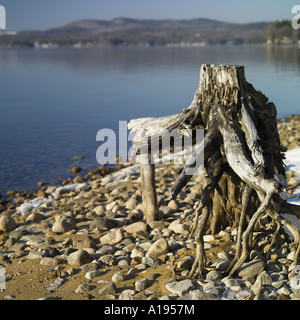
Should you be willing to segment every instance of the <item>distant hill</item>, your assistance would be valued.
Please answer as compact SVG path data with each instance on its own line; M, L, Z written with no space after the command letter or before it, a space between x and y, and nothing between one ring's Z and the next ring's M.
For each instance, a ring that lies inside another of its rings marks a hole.
M117 18L109 21L105 20L81 20L70 23L61 27L51 29L44 31L21 32L15 35L1 35L0 40L0 46L4 47L23 46L88 46L133 46L140 45L144 46L167 45L198 45L227 44L260 43L265 41L264 35L266 29L271 23L266 22L242 24L236 24L202 18L186 20L152 20L121 18Z
M77 32L109 32L129 30L174 30L172 31L181 30L193 30L203 28L212 28L219 27L224 25L228 25L228 23L207 19L202 18L198 19L186 20L147 20L124 18L117 18L110 21L102 20L82 20L76 21L61 27L48 30L47 32L58 33L66 32L70 33Z

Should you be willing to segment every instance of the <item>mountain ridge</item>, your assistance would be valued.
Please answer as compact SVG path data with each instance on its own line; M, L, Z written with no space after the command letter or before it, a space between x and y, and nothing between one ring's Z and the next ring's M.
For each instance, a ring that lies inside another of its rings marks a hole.
M112 31L128 29L162 29L167 30L184 29L205 28L209 28L221 26L230 26L234 27L243 26L250 26L265 27L271 23L267 22L238 23L225 22L223 21L205 18L183 19L138 19L122 17L118 17L110 20L84 19L76 20L60 27L52 28L45 32L57 32L65 31L72 32L79 31L83 32L88 31L95 31L101 29L104 31Z
M41 46L46 48L50 47L69 46L83 47L106 46L148 46L189 45L242 44L265 43L265 29L272 23L266 22L258 22L242 24L219 21L206 18L184 19L166 19L162 20L148 19L138 19L119 17L111 20L83 19L71 22L60 27L49 29L45 31L26 31L20 32L16 35L2 35L0 38L0 47L18 47L22 46L37 47Z

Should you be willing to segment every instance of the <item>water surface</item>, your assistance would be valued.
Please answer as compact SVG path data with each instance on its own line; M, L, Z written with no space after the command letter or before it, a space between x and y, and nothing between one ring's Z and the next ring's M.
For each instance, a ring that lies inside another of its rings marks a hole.
M74 177L70 170L75 165L83 166L84 172L98 166L96 159L96 151L100 143L96 141L96 133L103 128L110 128L118 132L118 121L149 116L162 116L176 113L189 106L199 81L199 71L201 63L245 65L246 80L264 93L276 105L279 117L284 117L292 113L299 113L300 57L300 47L239 46L221 47L177 48L156 47L152 48L101 48L79 49L16 49L0 50L0 194L4 194L9 190L20 190L36 188L38 181L57 183L59 178ZM85 156L82 162L73 159L77 156Z

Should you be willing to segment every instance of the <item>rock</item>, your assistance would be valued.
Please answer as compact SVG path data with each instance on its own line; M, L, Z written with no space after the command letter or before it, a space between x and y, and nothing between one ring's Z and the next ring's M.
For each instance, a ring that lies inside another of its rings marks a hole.
M45 266L55 267L58 263L58 259L51 257L43 257L40 262L41 265L47 265Z
M147 279L140 279L136 281L135 284L135 290L139 292L143 291L144 290L149 286L151 282Z
M141 262L146 265L150 267L154 268L156 267L158 263L156 259L155 258L147 257L142 257L142 258Z
M122 229L114 229L108 233L100 238L100 243L103 244L109 244L114 245L124 240L124 233Z
M206 293L202 292L199 290L194 290L192 293L192 297L191 295L192 300L214 300L218 297L215 295L210 293Z
M265 271L261 272L257 277L257 279L259 279L261 281L262 285L271 285L273 281L269 274Z
M105 295L112 294L116 294L117 290L117 288L115 284L114 283L110 283L106 285L98 290L98 293L100 296Z
M173 221L169 224L168 229L172 231L174 231L174 229L179 223L180 225L180 219L177 219Z
M118 224L119 223L115 220L107 218L99 217L96 218L92 221L89 226L91 230L96 228L101 229L106 229L104 228L111 229L117 226Z
M47 289L47 290L52 291L56 290L56 289L62 285L65 281L63 278L59 278L55 279L52 283L51 282L48 288Z
M178 210L179 206L179 202L176 200L172 200L168 203L168 207L174 210Z
M87 248L94 248L94 249L96 248L96 244L94 240L88 239L78 242L76 246L78 250L84 249Z
M71 169L72 173L78 174L78 172L79 174L82 170L83 169L77 166L76 166Z
M88 271L85 275L85 279L86 278L90 280L92 280L92 279L100 276L101 274L102 276L102 272L98 270L90 270L92 271Z
M188 279L177 282L168 282L165 286L166 289L172 293L176 294L179 296L181 296L187 293L191 290L195 289L195 287L192 281L193 280Z
M232 291L236 292L241 290L241 286L239 282L236 279L228 278L227 279L223 281L223 278L222 280L227 288L228 288Z
M137 205L138 205L136 200L133 198L129 199L126 203L125 208L131 210L135 209L136 207L137 209Z
M283 285L285 286L283 286L277 290L277 292L280 296L282 294L287 296L290 295L291 292L290 291L287 287L288 286ZM295 290L297 290L297 289L295 286L294 289L293 288L292 286L293 286L290 282L291 288L294 292L297 292L293 290ZM298 292L299 294L300 290L299 292L300 287L298 284ZM299 282L299 279L298 280Z
M120 266L122 266L129 267L130 265L130 261L128 257L124 257L126 258L123 258L117 261L119 263L116 263Z
M86 284L81 284L76 288L75 293L79 293L79 294L88 292L89 291L92 289L93 289L94 286L89 285L85 283Z
M149 227L152 229L155 229L162 230L165 226L164 222L161 220L157 221L153 221L149 223Z
M7 215L2 215L0 219L0 231L7 232L14 231L12 230L16 229L16 224L15 220L11 217Z
M218 253L218 258L223 259L221 260L229 261L229 257L227 253L224 251Z
M106 210L109 211L113 209L118 203L116 201L112 201L112 202L107 204L106 206Z
M171 300L170 296L166 295L162 296L157 300Z
M119 300L132 300L132 298L135 293L135 291L130 289L126 289L128 290L124 290L121 294L120 293Z
M178 223L170 227L169 225L169 229L173 231L175 233L179 234L183 234L183 232L188 230L190 228L185 224Z
M216 285L210 289L204 292L212 294L219 296L223 293L225 289L223 288L225 287Z
M165 238L160 238L154 242L148 250L146 254L146 257L158 258L160 256L168 253L169 249L169 245Z
M95 207L92 211L96 213L96 215L101 216L103 213L104 215L105 210L104 206L100 205L99 205Z
M93 260L92 262L85 264L79 267L80 271L85 274L91 271L99 270L98 269L98 263L97 263L94 261Z
M194 257L192 256L185 256L183 260L178 262L177 264L177 268L179 269L181 268L185 269L189 269L193 264L194 260Z
M40 221L46 218L45 217L43 214L37 213L32 213L27 217L26 222L35 221Z
M299 293L300 293L300 274L299 274L295 276L290 280L290 285L292 290L294 291L292 292Z
M216 266L216 270L219 271L226 271L228 268L230 264L229 261L223 260L218 262L217 262L215 266Z
M141 231L145 231L147 230L146 225L144 222L140 221L138 222L136 222L128 225L125 229L126 232L130 234L132 234L137 233Z
M209 242L214 240L216 238L212 235L204 235L203 238L204 243L205 242Z
M295 252L296 251L291 251L287 256L286 258L292 261L294 260Z
M125 275L121 272L116 272L112 277L111 279L114 283L121 282L125 280Z
M256 276L262 272L264 271L264 262L260 260L254 260L243 264L240 269L238 276L244 279L250 279Z
M37 197L41 197L46 198L47 195L46 195L45 191L40 189L40 190L37 191L36 196Z
M30 260L41 259L42 259L42 254L39 252L30 252L26 257L26 259Z
M259 295L262 289L263 288L262 283L258 277L257 278L255 282L251 287L251 289L255 295Z
M253 294L251 290L242 290L236 293L236 299L242 299L244 300L248 298L246 297L252 296L250 295L254 295Z
M109 254L113 254L115 251L116 250L114 246L107 244L103 245L96 251L99 254L104 255Z
M216 280L221 278L221 273L215 270L213 270L209 271L206 275L206 279L209 280Z
M117 257L123 257L127 255L127 252L125 250L121 249L122 250L118 250L113 254Z
M84 250L79 250L70 254L67 259L69 265L76 267L78 267L80 266L88 263L91 262L91 258L88 252Z
M5 300L12 300L16 298L16 296L11 295L7 295L3 297Z
M70 217L65 217L55 222L52 227L52 231L58 233L64 233L74 229L76 229L76 223L74 219Z
M106 219L102 217L98 217L94 219L93 219L90 224L89 227L91 229L96 229L94 228L102 229L106 229L107 227L106 223Z
M9 234L9 238L14 238L18 240L24 236L24 235L28 235L29 232L25 229L21 227L19 227L13 231Z
M132 252L130 256L132 258L139 257L143 258L141 257L144 257L144 252L142 250L135 248L132 250Z
M296 275L300 274L300 265L296 265L292 270L292 274Z
M99 259L99 261L107 265L114 265L116 263L116 259L114 255L110 254L108 254L101 256Z
M207 280L209 281L205 283L203 287L202 287L204 292L205 292L217 286L217 281L211 280Z

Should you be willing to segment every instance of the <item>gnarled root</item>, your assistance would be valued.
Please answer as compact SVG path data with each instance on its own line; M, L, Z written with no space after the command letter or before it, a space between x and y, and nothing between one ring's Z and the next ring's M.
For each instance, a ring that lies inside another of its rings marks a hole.
M240 217L239 222L237 237L236 244L236 251L235 256L230 265L227 271L229 272L240 258L241 254L242 238L243 228L245 220L245 216L246 212L249 202L251 193L252 193L252 189L248 186L246 184L242 198L242 208Z
M230 275L233 275L242 265L246 260L248 256L249 252L248 244L249 242L249 238L254 228L256 222L260 216L267 208L271 199L273 192L269 192L265 197L265 198L258 209L257 210L253 215L245 231L242 236L242 248L241 255L239 259L233 266L230 272Z
M205 232L210 212L211 206L209 205L203 207L202 203L199 208L202 212L202 213L199 219L199 222L195 233L196 245L196 255L195 260L188 276L189 278L193 278L197 276L198 275L202 278L205 264L205 258L204 245L203 236Z

